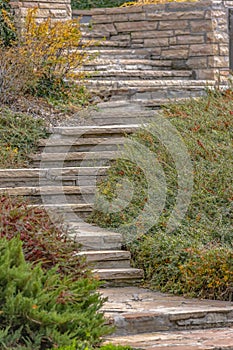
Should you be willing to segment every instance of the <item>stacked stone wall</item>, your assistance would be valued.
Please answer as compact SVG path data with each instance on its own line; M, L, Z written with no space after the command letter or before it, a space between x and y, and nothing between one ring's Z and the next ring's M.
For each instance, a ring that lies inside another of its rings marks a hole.
M43 0L37 1L39 0L25 0L23 1L11 1L10 4L13 10L19 21L25 17L29 9L33 8L37 8L37 16L38 20L42 20L50 17L56 20L63 20L70 19L72 15L71 9L71 5L70 0L48 0L50 1Z
M74 11L74 17L82 15L84 19L90 19L92 26L92 30L94 35L114 41L121 41L125 46L133 49L142 48L148 50L151 60L171 60L171 68L178 69L192 69L196 79L213 79L223 81L227 79L229 74L229 44L228 21L228 7L233 7L233 1L221 0L202 0L196 2L172 3L153 5L148 5L122 8L96 9L89 11Z

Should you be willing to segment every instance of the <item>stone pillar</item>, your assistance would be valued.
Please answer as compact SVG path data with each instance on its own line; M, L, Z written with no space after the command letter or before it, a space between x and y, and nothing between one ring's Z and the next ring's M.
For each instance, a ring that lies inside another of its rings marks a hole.
M212 33L209 33L207 38L209 41L216 49L213 56L208 58L208 64L210 69L213 69L215 76L215 80L223 83L227 81L229 77L230 64L229 55L230 57L229 46L229 21L228 8L233 5L233 1L223 0L212 0L211 12L212 28Z

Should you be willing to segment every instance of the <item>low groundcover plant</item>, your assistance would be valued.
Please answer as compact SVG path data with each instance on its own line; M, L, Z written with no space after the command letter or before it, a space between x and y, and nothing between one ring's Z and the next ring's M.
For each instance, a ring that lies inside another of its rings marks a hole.
M222 92L217 90L208 92L206 96L195 99L191 99L181 104L175 103L164 108L163 116L174 126L181 136L193 165L194 184L190 203L188 209L179 226L172 232L167 232L168 221L175 204L178 188L176 164L166 148L155 135L150 133L150 126L146 126L137 134L132 136L132 140L137 142L150 151L159 162L166 178L166 200L161 215L150 230L146 232L140 219L140 215L149 198L147 178L138 164L124 159L124 151L122 158L117 160L110 169L106 180L99 186L100 199L97 195L97 208L90 220L104 227L113 228L124 234L127 248L131 250L132 256L136 266L144 269L147 285L165 292L170 292L192 296L227 300L232 297L233 277L232 216L232 166L233 94L231 89ZM136 190L127 206L117 212L107 213L102 205L106 205L106 200L101 204L103 198L107 199L108 206L116 200L122 185L122 177L133 183ZM150 186L156 187L157 181L155 177ZM135 150L128 146L126 155Z

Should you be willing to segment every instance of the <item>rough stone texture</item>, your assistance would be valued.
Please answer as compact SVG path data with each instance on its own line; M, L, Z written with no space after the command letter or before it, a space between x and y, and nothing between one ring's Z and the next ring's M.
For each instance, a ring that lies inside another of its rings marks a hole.
M161 335L160 331L169 332L197 329L206 329L225 327L232 327L233 323L233 303L227 302L208 300L189 299L151 291L147 289L130 287L119 290L114 288L106 290L101 290L102 295L109 298L103 307L103 310L110 323L116 326L115 333L116 339L120 339L119 336L127 336L128 339L133 335L153 332L157 332ZM158 342L150 345L162 345L157 338ZM110 341L115 340L112 337Z
M179 59L184 60L183 65L188 69L192 70L196 79L212 79L226 81L229 73L229 54L228 11L228 7L232 6L233 2L225 0L202 0L195 2L171 3L155 5L148 5L123 8L117 8L88 11L94 31L98 31L100 38L102 33L110 41L122 40L122 36L127 35L127 48L145 48L151 56L152 61L155 58L161 60L170 59L173 61ZM107 24L113 26L107 31ZM75 17L79 13L75 11ZM132 58L137 56L132 54Z
M148 333L137 335L117 336L119 337L110 338L106 343L111 343L117 345L121 345L130 346L135 349L152 350L233 350L233 328L223 328L225 329L218 328L220 329L198 330L187 331L173 332L162 332Z
M72 12L71 9L71 5L70 0L51 0L47 1L43 0L25 0L23 1L10 1L10 4L15 14L20 25L21 21L25 18L29 9L37 8L37 16L38 20L42 20L50 17L55 20L64 20L71 19Z

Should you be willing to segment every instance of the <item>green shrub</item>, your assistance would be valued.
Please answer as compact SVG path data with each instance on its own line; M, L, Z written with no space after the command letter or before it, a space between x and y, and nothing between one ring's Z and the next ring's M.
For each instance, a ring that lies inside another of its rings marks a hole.
M28 162L27 155L35 150L38 140L46 137L46 130L44 121L41 119L37 119L27 114L20 113L11 111L10 109L2 107L0 110L0 168L15 168L25 166Z
M228 300L232 301L233 275L233 250L227 246L220 246L215 244L206 247L198 248L190 248L188 252L189 254L188 258L184 263L179 266L180 272L180 284L185 293L191 296L193 295L201 298L218 299Z
M233 283L230 266L225 270L229 272L228 277L223 278L220 289L218 285L218 269L223 267L214 267L210 279L213 286L211 290L204 287L205 283L201 286L200 280L207 280L207 266L201 278L201 270L194 274L191 287L186 284L184 277L181 273L180 266L193 263L186 249L196 248L199 254L203 253L209 265L214 264L214 255L218 251L224 262L232 248L232 170L232 128L233 94L231 90L221 93L216 90L198 99L193 99L181 104L171 104L164 109L164 116L176 128L189 152L194 168L194 183L191 201L185 216L173 232L167 232L168 222L175 204L178 191L178 184L176 166L174 161L166 148L158 138L150 130L150 126L133 136L132 140L139 142L158 159L166 178L166 201L158 220L151 208L149 220L153 220L154 224L150 231L146 230L140 216L145 206L149 201L150 192L148 188L147 178L138 164L144 164L142 159L136 164L129 164L129 160L120 159L111 167L108 178L100 185L99 190L100 202L97 195L97 210L93 213L91 220L104 227L112 227L124 233L126 244L131 251L136 265L144 268L146 277L152 287L159 288L164 291L179 293L187 293L198 296L222 299L228 298L228 293L223 294L223 289L229 290ZM136 188L128 205L116 213L105 213L103 197L110 201L109 207L117 199L124 175ZM127 146L126 155L135 152L135 141L132 146ZM153 188L156 190L156 176ZM216 284L213 282L216 275Z
M15 238L9 241L3 238L0 241L0 345L1 349L19 349L26 348L36 350L52 349L52 347L65 346L71 344L73 340L76 340L78 345L94 345L99 343L100 336L106 333L107 329L104 325L104 320L103 315L99 310L103 302L96 291L96 283L87 279L79 279L74 281L68 277L61 277L57 272L57 268L50 269L48 272L44 272L39 265L33 266L25 261L21 246L21 242L19 238Z
M15 42L17 38L16 29L15 29L13 17L11 13L11 9L9 4L9 0L0 0L0 44L6 47L11 45Z
M100 8L117 7L123 4L128 1L122 0L71 0L71 4L73 9L83 9Z

